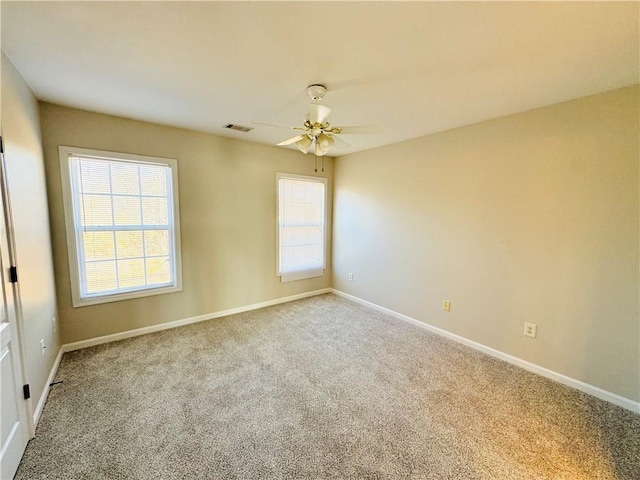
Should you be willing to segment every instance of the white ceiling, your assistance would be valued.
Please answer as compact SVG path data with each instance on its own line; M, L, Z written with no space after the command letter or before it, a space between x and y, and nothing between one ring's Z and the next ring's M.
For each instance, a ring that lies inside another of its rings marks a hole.
M101 2L1 2L1 47L39 99L68 106L270 144L292 136L287 130L259 126L245 134L223 129L223 124L257 121L286 125L301 124L308 109L307 84L322 83L329 87L323 103L334 109L330 121L335 125L383 124L386 128L385 134L344 136L353 147L337 154L349 153L634 84L639 82L639 2Z

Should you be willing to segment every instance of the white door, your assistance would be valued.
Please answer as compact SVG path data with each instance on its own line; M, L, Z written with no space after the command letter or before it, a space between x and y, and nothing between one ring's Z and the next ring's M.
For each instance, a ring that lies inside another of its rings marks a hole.
M0 305L0 379L1 392L0 403L0 432L1 436L0 459L0 479L5 480L12 479L15 473L29 439L29 427L25 402L22 389L22 366L18 338L16 313L14 301L13 286L10 282L9 269L9 239L5 213L6 199L4 158L0 150L0 201L0 270L1 274L0 283L2 283Z

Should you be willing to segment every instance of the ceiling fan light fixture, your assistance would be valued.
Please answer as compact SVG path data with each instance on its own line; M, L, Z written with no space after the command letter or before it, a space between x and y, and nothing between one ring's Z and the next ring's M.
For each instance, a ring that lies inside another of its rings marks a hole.
M296 142L296 144L301 152L305 154L307 154L312 144L313 143L311 138L307 135L304 136L304 137Z
M317 136L317 145L319 149L323 152L323 154L327 153L333 148L334 144L334 139L330 136L323 133Z

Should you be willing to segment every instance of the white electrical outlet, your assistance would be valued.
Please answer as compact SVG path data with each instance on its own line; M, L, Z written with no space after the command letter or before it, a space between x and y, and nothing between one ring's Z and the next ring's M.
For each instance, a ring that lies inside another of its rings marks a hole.
M353 274L354 273L350 272L348 274L348 281L351 282L353 281Z
M537 329L537 325L532 323L526 322L524 324L524 335L530 337L535 338L536 336Z
M45 354L46 345L45 344L45 340L43 339L40 340L41 352L41 356L44 356Z
M53 331L54 333L58 330L57 329L56 317L53 317L52 320L52 325Z
M447 300L443 300L442 305L442 310L445 311L449 312L451 308L451 302Z

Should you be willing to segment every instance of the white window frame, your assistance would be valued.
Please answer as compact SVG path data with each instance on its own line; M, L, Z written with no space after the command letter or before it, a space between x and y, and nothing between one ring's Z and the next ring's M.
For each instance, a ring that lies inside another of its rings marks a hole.
M277 172L276 175L276 275L280 277L282 283L299 280L323 276L326 270L327 254L327 245L328 197L327 178L325 177L303 175ZM302 271L296 274L289 274L286 280L280 269L280 191L280 179L292 179L310 181L324 184L323 226L323 263L319 274L306 271Z
M177 292L182 290L180 226L179 214L177 161L173 159L138 155L66 146L59 146L59 152L66 231L71 287L73 307L79 307L161 294ZM77 213L73 199L73 189L70 165L71 156L79 156L98 159L144 164L168 166L171 170L171 191L168 196L172 204L169 208L170 221L173 225L173 264L174 280L172 284L156 287L145 287L131 291L82 296L80 285L80 262L83 261L79 254L76 224Z

